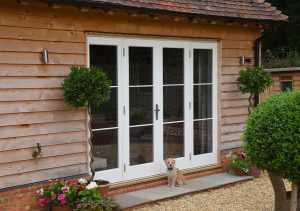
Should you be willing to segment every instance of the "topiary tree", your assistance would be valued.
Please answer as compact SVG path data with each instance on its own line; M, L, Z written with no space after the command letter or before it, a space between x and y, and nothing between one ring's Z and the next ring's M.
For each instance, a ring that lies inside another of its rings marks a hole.
M252 105L251 100L254 94L259 94L263 92L269 87L272 85L272 81L271 74L265 71L263 67L251 67L249 66L244 69L240 70L238 79L237 80L238 89L244 94L246 93L250 93L249 100L248 98L249 103L248 112L251 113L251 109L250 111Z
M64 98L67 104L73 107L77 108L84 107L88 108L93 105L98 106L109 99L111 82L105 73L101 68L95 67L85 68L87 67L71 67L71 71L68 77L64 79L62 85Z
M65 99L66 103L72 107L79 108L83 107L88 109L89 117L91 113L90 110L91 106L99 106L103 103L109 99L110 94L111 90L110 91L111 82L105 73L101 68L95 67L85 68L87 67L71 67L71 71L68 77L66 77L62 83L63 94ZM89 127L90 133L89 142L92 149L91 138L91 124L89 120ZM93 161L93 157L90 152L91 164ZM93 179L95 173L91 167L92 174Z
M252 164L256 165L259 168L276 174L291 181L293 186L291 208L296 211L297 203L297 185L300 181L300 91L293 91L279 94L271 97L257 107L251 114L247 120L247 122L243 137L244 142L243 147L246 154L249 158Z

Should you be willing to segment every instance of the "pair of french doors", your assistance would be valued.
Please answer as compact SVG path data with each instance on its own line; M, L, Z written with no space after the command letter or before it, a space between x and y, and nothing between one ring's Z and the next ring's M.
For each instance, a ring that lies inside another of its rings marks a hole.
M117 182L147 177L164 173L165 169L164 160L169 157L176 158L177 167L184 169L199 167L216 163L216 101L215 97L216 81L216 43L160 40L99 37L88 37L89 54L88 65L101 67L112 81L111 94L110 100L98 108L92 108L92 153L94 161L91 166L96 172L96 177L102 177L113 182Z

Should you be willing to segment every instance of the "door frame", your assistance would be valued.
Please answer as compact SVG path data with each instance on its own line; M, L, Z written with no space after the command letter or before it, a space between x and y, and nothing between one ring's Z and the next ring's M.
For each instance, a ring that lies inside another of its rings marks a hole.
M119 102L123 102L122 87L124 86L122 80L123 76L122 69L122 60L123 62L122 53L122 40L111 37L88 36L87 41L87 67L90 67L90 45L98 45L117 46L117 71L118 101L118 106L117 104L118 112L118 129L119 127L118 134L118 168L100 171L96 171L95 174L94 179L103 179L108 180L112 183L116 183L122 181L124 177L123 167L122 162L123 164L123 143L120 137L122 137L124 129L120 115L123 111L122 110L122 106ZM88 164L91 161L89 153L90 153L91 146L88 143ZM111 175L115 175L112 178Z
M123 69L123 84L124 82L123 90L124 102L123 100L125 111L126 109L125 115L123 115L124 120L123 125L124 130L123 133L123 150L124 180L132 180L151 176L154 174L159 174L158 165L157 167L158 159L158 153L156 149L160 149L158 147L159 133L158 120L156 120L154 109L156 104L158 104L158 93L156 89L157 86L154 82L160 77L156 74L160 71L157 71L159 64L159 54L158 41L154 40L136 39L126 38L122 39L123 45L123 61L122 65ZM152 74L152 85L153 89L152 102L152 118L153 132L152 136L153 152L153 162L141 164L130 166L130 117L129 113L130 109L129 104L130 97L129 90L129 47L152 47L152 59L153 65ZM159 115L162 113L160 111Z
M190 124L191 132L193 129L193 124L194 120L193 116L194 106L193 102L194 102L193 90L194 80L193 81L194 60L193 53L194 49L212 49L212 137L213 135L212 142L212 151L213 152L199 155L193 155L194 149L194 144L191 144L192 149L190 149L192 155L191 157L190 168L196 168L200 166L204 167L205 166L213 165L218 163L218 124L218 97L217 99L218 91L218 54L217 49L218 51L218 46L217 42L211 42L207 41L205 42L191 42L190 45L191 54L190 71L193 71L189 76L190 78L191 86L189 86L189 97L192 104L192 110L190 118L188 124ZM193 140L193 137L188 137L192 140ZM192 131L190 134L194 134Z
M187 170L217 164L218 160L218 128L217 119L218 115L217 111L218 101L217 102L218 73L217 54L218 46L217 41L202 41L180 40L173 40L138 38L133 38L106 36L87 36L87 66L90 67L89 60L90 58L89 45L110 45L117 46L118 82L118 125L119 129L118 134L118 168L114 169L95 172L95 179L100 178L106 179L114 183L140 179L165 173L165 165L163 159L163 129L163 95L159 96L153 96L153 110L156 104L160 104L160 111L158 120L156 120L153 111L153 148L154 152L153 162L149 164L142 164L131 167L133 171L128 171L130 150L129 152L129 77L128 44L133 43L129 46L153 47L153 95L156 93L162 93L163 85L163 60L158 58L163 58L163 48L184 48L184 128L185 150L184 148L185 157L176 159L178 168ZM212 153L194 156L193 152L193 62L193 49L213 49L213 93L212 103L213 109L212 113L213 125L212 129L213 141L213 148ZM127 137L125 143L122 137ZM88 143L88 151L90 151L90 147ZM128 155L125 160L126 151ZM125 115L123 110L125 105Z

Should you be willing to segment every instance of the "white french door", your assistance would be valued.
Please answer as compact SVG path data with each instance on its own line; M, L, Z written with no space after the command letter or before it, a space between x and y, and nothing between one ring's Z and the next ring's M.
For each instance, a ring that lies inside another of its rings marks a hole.
M171 157L176 159L177 165L180 169L187 169L209 165L217 163L217 115L216 111L217 73L217 44L213 42L199 42L158 40L99 37L88 37L88 44L89 53L88 60L88 65L100 66L106 72L113 82L111 98L108 102L98 108L92 108L92 128L93 134L91 151L94 159L92 167L96 172L96 177L101 177L116 182L138 179L164 173L165 169L164 159Z

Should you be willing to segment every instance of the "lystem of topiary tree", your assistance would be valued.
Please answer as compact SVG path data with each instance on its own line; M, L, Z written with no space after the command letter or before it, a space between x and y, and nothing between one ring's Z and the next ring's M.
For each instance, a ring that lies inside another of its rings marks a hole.
M272 85L272 81L271 74L265 71L263 67L250 67L250 66L245 69L240 70L239 75L238 79L237 77L237 82L238 88L243 94L247 93L251 94L250 95L248 99L249 103L248 110L249 114L251 113L251 109L252 105L251 101L254 94L259 94L263 92L269 87Z
M247 120L247 122L243 137L244 144L243 145L244 150L251 163L263 170L266 170L275 174L292 182L292 190L290 210L296 211L297 207L297 193L298 185L300 182L300 115L300 91L294 91L292 92L287 92L276 95L270 97L253 111Z
M87 108L90 119L88 124L90 135L88 141L91 147L90 154L91 160L90 165L92 173L92 179L94 179L95 173L91 165L94 160L93 158L92 151L93 146L91 142L92 135L91 128L91 106L99 106L103 103L109 99L110 94L111 90L110 91L111 82L105 73L101 68L95 67L85 68L87 67L71 67L71 71L68 77L62 82L62 86L64 98L67 104L72 107L77 108Z

